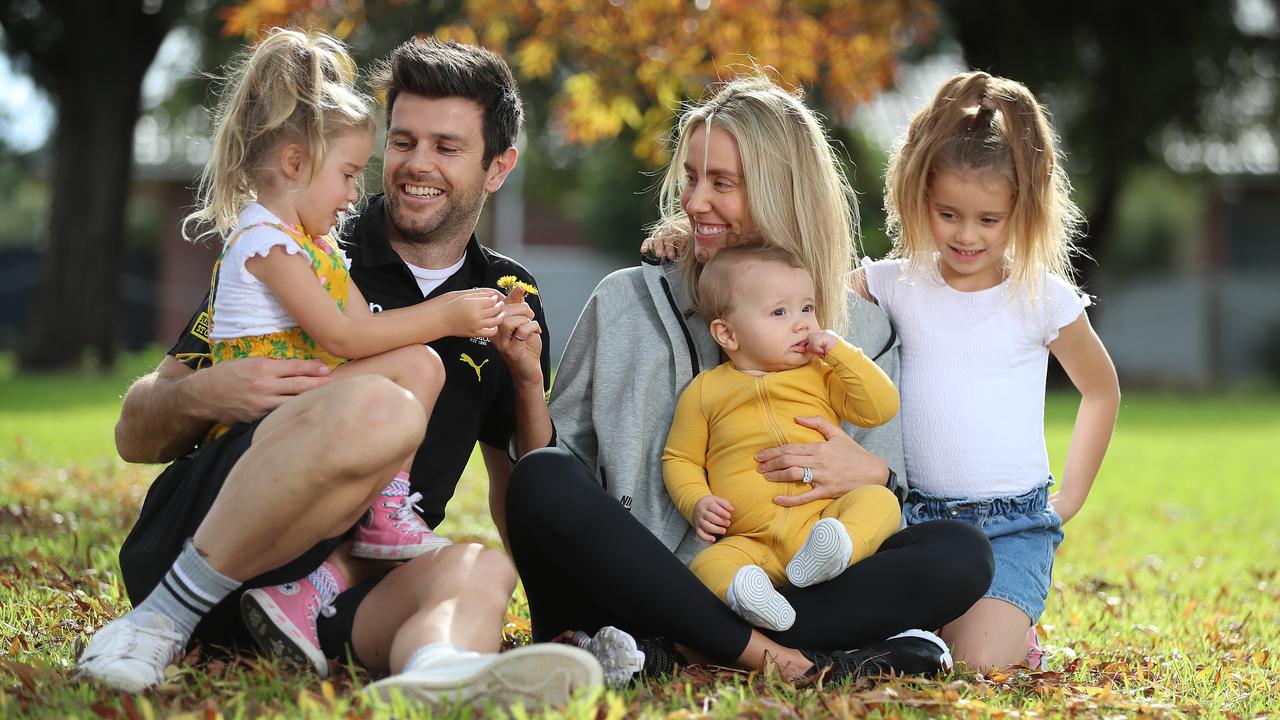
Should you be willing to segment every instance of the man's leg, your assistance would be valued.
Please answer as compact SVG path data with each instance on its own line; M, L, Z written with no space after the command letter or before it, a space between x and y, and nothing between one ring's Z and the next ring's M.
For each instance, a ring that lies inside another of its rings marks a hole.
M386 379L365 376L315 389L284 404L258 425L249 449L232 467L206 516L161 581L134 610L101 629L91 640L80 660L80 670L118 688L136 691L161 682L165 665L180 653L200 619L244 581L286 563L325 538L337 535L353 524L425 432L425 414L410 394Z
M427 416L411 394L383 377L363 376L344 380L309 392L284 404L261 422L250 449L234 467L210 511L195 533L193 543L212 567L224 575L243 581L290 561L322 539L339 535L356 522L396 471L404 457L422 443Z
M332 648L334 637L350 645L357 659L374 672L394 674L369 688L371 693L388 700L395 692L431 703L448 700L505 702L519 700L563 705L575 688L601 684L601 671L595 659L583 650L563 645L537 644L498 655L507 605L516 583L515 570L504 554L475 544L448 546L407 562L373 583L373 589L359 588L345 601L339 597L337 618L321 622L325 644ZM342 627L341 615L354 616L349 627ZM359 603L353 612L343 604Z

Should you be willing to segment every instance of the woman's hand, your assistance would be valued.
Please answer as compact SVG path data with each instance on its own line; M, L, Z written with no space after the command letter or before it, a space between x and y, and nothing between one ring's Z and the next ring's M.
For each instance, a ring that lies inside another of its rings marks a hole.
M713 495L708 495L697 501L694 511L694 528L698 537L704 541L715 542L717 536L725 535L730 524L733 507L727 500Z
M796 423L820 432L827 440L818 443L785 445L764 450L756 454L757 469L768 481L800 483L804 482L805 468L811 468L811 487L801 494L776 496L773 503L787 507L797 506L814 500L837 498L862 485L884 485L888 477L888 467L885 461L859 445L840 428L821 416L796 417Z

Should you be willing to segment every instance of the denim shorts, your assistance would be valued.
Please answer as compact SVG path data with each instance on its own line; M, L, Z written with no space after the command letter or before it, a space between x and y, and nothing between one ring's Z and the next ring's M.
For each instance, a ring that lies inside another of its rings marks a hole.
M952 499L928 495L911 488L902 507L906 524L913 525L937 519L955 519L970 523L983 532L991 542L995 559L995 574L991 585L985 596L1005 601L1022 610L1035 625L1043 611L1051 581L1055 551L1063 538L1062 519L1047 502L1050 481L1046 485L1017 497L982 500Z

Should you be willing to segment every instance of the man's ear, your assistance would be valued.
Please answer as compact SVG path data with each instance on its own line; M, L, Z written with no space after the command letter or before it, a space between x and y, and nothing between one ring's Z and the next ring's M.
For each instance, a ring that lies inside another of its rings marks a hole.
M279 155L282 171L286 178L293 180L309 180L310 165L308 153L300 144L292 143L281 148Z
M492 159L486 172L485 189L488 193L496 192L502 185L507 177L515 167L518 159L518 152L515 147L510 147Z
M728 352L738 350L738 343L732 329L724 319L718 318L711 322L709 328L711 335L718 345Z

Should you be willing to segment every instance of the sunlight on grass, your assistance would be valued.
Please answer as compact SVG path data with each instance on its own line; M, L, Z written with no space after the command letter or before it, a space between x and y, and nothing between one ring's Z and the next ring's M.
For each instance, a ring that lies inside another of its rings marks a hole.
M692 668L673 680L580 699L548 717L688 716L733 717L991 716L1019 712L1038 716L1255 716L1280 711L1271 683L1280 673L1280 656L1273 652L1280 637L1280 585L1276 561L1280 538L1273 516L1280 505L1280 462L1273 447L1280 434L1280 396L1126 396L1118 429L1103 471L1083 512L1070 523L1055 567L1055 583L1041 627L1051 667L1047 673L961 671L937 680L862 681L844 688L795 688L774 676ZM133 376L149 369L157 354L108 377L17 378L0 368L0 716L148 717L190 712L193 716L405 717L406 708L371 707L354 696L367 677L350 669L325 682L271 660L247 659L182 666L169 684L146 696L126 697L68 677L85 635L127 608L115 554L159 466L129 466L114 458L110 437L121 392ZM446 536L499 543L488 514L483 464L475 454L440 530ZM1053 395L1048 406L1047 434L1053 466L1060 472L1071 430L1075 400ZM527 641L527 606L519 593L509 608L508 641Z

